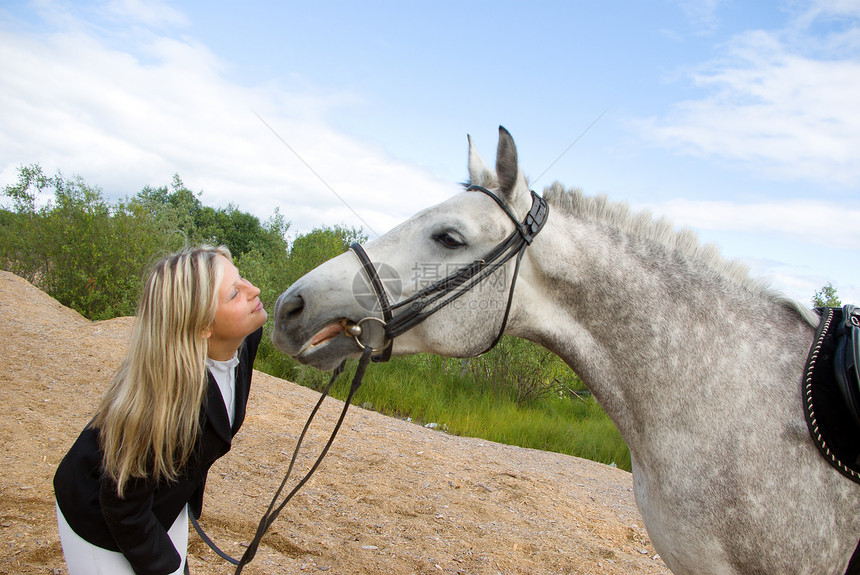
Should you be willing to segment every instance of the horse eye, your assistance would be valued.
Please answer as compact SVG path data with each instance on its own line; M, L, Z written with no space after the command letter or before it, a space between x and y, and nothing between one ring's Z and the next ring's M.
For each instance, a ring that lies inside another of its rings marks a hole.
M465 243L460 236L451 232L445 232L440 234L436 235L434 239L445 247L451 249L455 249L461 247L465 245Z

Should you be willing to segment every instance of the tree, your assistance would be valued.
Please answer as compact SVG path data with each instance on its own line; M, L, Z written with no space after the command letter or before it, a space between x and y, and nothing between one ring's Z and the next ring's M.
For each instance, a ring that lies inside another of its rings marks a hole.
M18 183L3 188L0 196L11 200L11 207L0 206L0 268L23 277L65 305L78 311L90 319L105 319L134 313L145 272L156 258L183 247L205 243L226 245L231 251L238 269L261 289L261 300L271 310L277 297L297 279L318 265L344 252L352 242L367 240L362 230L339 226L318 228L297 237L288 245L286 234L290 226L277 209L265 223L234 205L219 209L206 206L200 200L201 192L195 193L188 189L177 173L169 186L143 188L137 195L110 204L100 188L88 185L80 176L68 180L60 173L47 177L39 165L20 166Z
M0 223L0 268L13 272L33 283L43 264L43 255L39 253L38 236L34 229L38 216L36 205L37 195L44 195L44 190L52 185L52 181L44 175L39 165L19 166L19 179L17 183L4 187L2 195L12 200L12 208L2 208Z
M835 288L833 287L832 283L829 282L820 289L822 290L816 291L811 301L812 301L813 307L841 307L842 305Z
M169 190L165 187L157 188L146 187L135 197L135 201L144 206L162 220L172 232L180 235L188 245L210 244L227 246L235 257L254 251L265 253L288 249L285 236L290 224L276 210L272 217L263 225L255 215L242 211L232 203L225 208L216 209L203 204L200 199L202 192L193 192L186 187L179 175L175 174Z
M184 247L203 243L228 245L241 271L243 264L255 273L243 272L253 279L259 274L272 298L284 288L288 259L286 233L289 225L277 210L266 223L232 205L218 210L207 206L175 175L170 187L146 187L134 197L111 204L105 199L101 189L88 185L81 177L67 179L60 173L48 178L38 165L20 167L18 183L3 188L1 195L11 200L11 207L0 207L0 268L23 277L65 305L92 319L105 319L134 313L145 271L157 257Z
M349 228L337 225L332 227L316 228L306 234L298 236L292 243L289 256L290 270L289 284L326 261L346 251L353 242L365 242L368 238L361 229Z
M100 188L90 186L80 177L68 179L58 172L52 177L45 176L39 165L19 167L19 182L5 187L2 195L12 199L13 210L4 210L0 248L0 267L23 277L65 305L74 309L91 319L104 319L133 313L143 272L156 255L165 251L165 239L151 214L132 204L109 205ZM37 207L37 198L53 194L41 207Z

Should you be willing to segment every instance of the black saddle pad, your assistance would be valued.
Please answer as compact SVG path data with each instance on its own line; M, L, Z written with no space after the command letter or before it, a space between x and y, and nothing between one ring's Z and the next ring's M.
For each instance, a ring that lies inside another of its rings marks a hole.
M856 364L850 360L858 343L856 339L858 331L851 331L850 325L846 328L846 319L850 320L854 310L852 305L844 308L825 308L816 310L823 316L808 358L804 378L804 403L809 430L821 454L843 474L856 482L860 483L860 412L856 409L860 398Z

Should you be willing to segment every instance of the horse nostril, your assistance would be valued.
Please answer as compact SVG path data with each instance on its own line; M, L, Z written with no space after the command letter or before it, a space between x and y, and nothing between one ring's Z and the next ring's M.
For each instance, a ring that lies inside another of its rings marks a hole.
M299 295L285 295L278 299L276 306L276 315L277 319L280 324L286 324L298 318L302 313L304 306L304 299Z

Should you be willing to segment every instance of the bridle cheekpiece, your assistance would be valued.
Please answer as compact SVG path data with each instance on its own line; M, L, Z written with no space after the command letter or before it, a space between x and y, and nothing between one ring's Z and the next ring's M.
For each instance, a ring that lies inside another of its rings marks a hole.
M383 325L386 341L382 348L372 350L379 354L373 357L373 361L386 361L390 358L393 340L466 293L514 257L516 261L504 315L498 335L485 352L494 347L500 339L506 327L520 263L526 249L544 226L549 214L548 203L540 196L531 190L532 206L521 223L503 200L486 188L471 184L466 190L481 192L493 199L515 225L515 230L504 240L483 257L463 267L446 277L419 291L410 297L391 305L375 267L361 245L354 243L349 247L357 256L378 300L383 318L367 317L356 323L344 326L346 334L351 335L362 350L367 346L359 340L362 333L361 324L368 321L378 322Z

